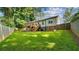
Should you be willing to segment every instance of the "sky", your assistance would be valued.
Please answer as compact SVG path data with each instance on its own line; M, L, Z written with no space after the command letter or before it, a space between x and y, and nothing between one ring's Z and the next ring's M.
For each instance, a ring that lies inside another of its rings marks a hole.
M48 7L49 10L48 13L50 16L57 15L61 17L63 17L64 13L66 9L65 7ZM46 11L42 10L42 12L47 13ZM45 8L47 8L46 6Z

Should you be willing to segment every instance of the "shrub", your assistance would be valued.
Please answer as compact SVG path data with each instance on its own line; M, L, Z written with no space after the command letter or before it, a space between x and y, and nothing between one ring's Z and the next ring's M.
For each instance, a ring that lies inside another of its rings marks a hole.
M26 21L24 20L17 19L16 22L16 27L19 28L24 28L25 26Z

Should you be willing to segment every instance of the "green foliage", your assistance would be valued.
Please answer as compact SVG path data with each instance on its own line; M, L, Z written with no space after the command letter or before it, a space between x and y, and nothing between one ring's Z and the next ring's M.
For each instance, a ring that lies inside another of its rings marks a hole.
M13 19L7 20L6 18L2 18L4 19L1 19L1 23L4 25L11 27L15 27L15 22L14 24Z
M24 23L24 20L26 22L26 21L32 21L35 20L35 17L34 17L34 12L36 12L37 11L37 8L34 8L34 7L13 7L12 9L11 7L5 7L0 9L0 11L4 13L4 18L5 18L5 20L2 20L4 22L4 24L6 24L7 26L16 26L16 27L23 27L24 25L23 24ZM19 18L17 19L17 18ZM22 19L24 19L22 20ZM19 20L18 20L19 19ZM20 20L21 20L21 21ZM14 25L13 25L14 24Z
M16 27L21 28L25 27L25 25L26 21L22 20L20 20L19 17L16 21Z
M71 22L72 18L72 12L73 8L67 8L64 15L65 21L66 22Z
M24 8L26 7L19 7L17 8L18 7L14 8L13 7L14 13L15 20L17 18L26 20L27 21L35 20L34 16L34 12L35 8L30 7Z
M4 14L3 18L5 19L1 19L2 23L7 26L12 27L14 27L15 26L13 18L13 11L11 7L4 7L0 9L0 11Z
M20 28L24 27L24 20L26 22L27 21L31 21L35 20L34 13L35 10L36 12L36 9L31 7L26 7L28 8L24 7L15 7L17 8L13 8L14 14L14 22L16 26L16 27ZM17 20L17 18L18 18L18 19ZM22 19L23 19L23 20L22 21Z
M74 15L73 16L71 22L73 22L77 20L79 20L79 12L78 12Z
M73 9L74 8L67 8L64 15L65 21L66 22L73 22L77 20L79 20L79 11L74 14L72 14L73 12L72 13Z
M7 25L6 26L12 27L16 27L15 26L14 22L10 22L5 24Z

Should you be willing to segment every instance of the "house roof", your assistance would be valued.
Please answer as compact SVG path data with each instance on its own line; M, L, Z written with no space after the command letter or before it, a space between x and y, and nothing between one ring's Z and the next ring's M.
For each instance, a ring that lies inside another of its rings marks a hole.
M38 22L51 19L54 18L58 18L58 16L54 16L52 17L47 18L40 20L36 20L28 22L29 23Z
M58 16L53 16L51 17L40 20L35 20L35 22L47 20L54 18L58 18Z

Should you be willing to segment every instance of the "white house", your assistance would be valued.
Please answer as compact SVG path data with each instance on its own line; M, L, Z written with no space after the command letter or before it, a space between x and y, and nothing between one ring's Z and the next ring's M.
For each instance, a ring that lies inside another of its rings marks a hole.
M53 7L55 8L51 7L44 7L40 8L41 11L37 13L35 13L35 20L28 23L29 25L29 26L27 26L28 28L30 25L31 23L31 26L33 29L32 25L34 25L34 23L41 25L40 26L39 30L41 27L41 29L46 30L50 30L50 31L54 30L65 29L69 29L70 28L70 24L66 24L64 21L66 20L63 18L65 11L65 9L63 8L58 7L60 8L55 7L57 8ZM63 9L64 9L64 10L63 11ZM66 27L66 25L67 25L67 26Z
M42 6L41 11L42 12L38 12L35 16L36 20L35 21L39 23L42 28L44 28L50 26L55 26L55 25L64 23L64 19L60 16L62 15L58 15L61 14L62 10L63 9L57 8L47 7L43 8ZM60 10L59 12L57 11Z
M52 16L54 17L50 17L45 19L39 20L34 21L37 22L39 23L41 27L49 26L53 26L57 24L58 18L58 16Z

